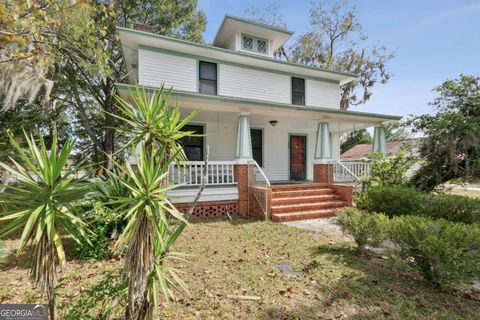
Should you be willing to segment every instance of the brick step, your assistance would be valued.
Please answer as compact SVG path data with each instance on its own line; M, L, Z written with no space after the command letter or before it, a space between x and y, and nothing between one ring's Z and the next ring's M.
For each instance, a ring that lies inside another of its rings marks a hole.
M321 210L315 210L299 212L281 213L277 213L272 215L272 221L277 222L283 222L303 220L310 219L315 219L325 217L330 217L335 215L335 209L325 209Z
M335 200L336 196L332 193L333 194L311 195L307 196L301 195L299 195L295 197L282 197L272 196L272 205L293 205L309 203L315 203L324 201L328 201Z
M334 190L329 188L315 188L317 189L298 190L276 191L272 190L272 198L290 198L290 197L294 198L304 196L328 195L332 195L334 194Z
M300 183L296 184L276 185L271 185L272 191L279 191L298 190L305 190L310 189L325 188L329 186L328 184L320 183Z
M272 214L279 213L298 212L303 211L307 211L325 209L330 209L337 208L345 206L345 202L336 200L331 201L323 201L311 203L296 204L280 205L272 205L271 210Z

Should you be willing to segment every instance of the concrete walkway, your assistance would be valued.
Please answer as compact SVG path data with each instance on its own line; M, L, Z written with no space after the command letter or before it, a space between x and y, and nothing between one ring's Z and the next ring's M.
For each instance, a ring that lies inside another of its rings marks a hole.
M336 221L334 217L330 217L328 218L324 218L305 220L288 222L282 223L289 226L311 231L315 233L323 238L333 240L348 240L349 238L343 234L340 225Z

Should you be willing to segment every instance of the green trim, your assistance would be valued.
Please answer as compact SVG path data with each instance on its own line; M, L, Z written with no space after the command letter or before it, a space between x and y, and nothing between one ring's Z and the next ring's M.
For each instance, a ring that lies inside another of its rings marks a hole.
M306 133L288 133L288 176L289 180L293 180L291 176L291 155L290 157L291 151L291 137L294 136L304 136L305 138L305 162L304 160L305 166L305 179L303 180L294 180L297 181L306 181L307 179L308 172L307 168L308 158L308 134Z
M203 135L203 145L202 149L203 153L202 158L203 156L203 162L206 158L207 136L207 123L194 121L191 121L187 123L187 125L198 126L202 126L204 134Z
M241 104L253 104L264 107L274 107L302 111L306 111L340 115L355 116L387 120L399 120L403 118L400 116L388 115L344 110L320 107L304 106L293 105L284 103L278 103L251 99L239 98L217 95L207 95L194 92L178 91L174 90L172 94L179 97L196 98L201 99L212 100L230 103ZM120 83L116 83L117 89L126 91L135 90L136 86L135 85ZM157 88L146 86L140 86L148 91L155 91L159 89Z
M200 60L196 60L196 92L199 93L200 91L200 69L199 64ZM218 82L218 79L217 80Z
M298 76L298 75L287 72L277 70L251 66L251 65L242 64L213 58L192 54L183 52L179 52L167 49L160 48L143 45L139 45L139 49L146 50L163 53L195 59L197 60L197 65L199 60L209 62L228 65L249 69L284 75L286 75L290 77L294 77L307 79L324 82L331 83L339 85L339 81L318 77L306 76L302 75Z
M197 47L231 54L239 56L247 57L279 64L303 68L306 69L325 72L338 75L357 78L360 75L350 73L342 72L326 69L315 67L297 63L288 62L256 54L251 54L244 52L240 52L204 44L196 43L184 40L169 37L147 32L136 30L120 27L115 27L119 32L123 32L155 38L164 40L172 42L181 43L188 45Z
M221 23L219 28L216 33L213 43L216 43L223 27L226 22L227 19L230 19L235 20L264 28L274 31L280 32L290 36L295 32L289 30L274 26L261 23L251 20L235 16L229 15L225 15Z
M261 168L265 168L265 128L263 127L251 127L250 125L250 130L254 129L255 130L261 130L262 132L262 164ZM253 157L253 143L252 145L252 159Z

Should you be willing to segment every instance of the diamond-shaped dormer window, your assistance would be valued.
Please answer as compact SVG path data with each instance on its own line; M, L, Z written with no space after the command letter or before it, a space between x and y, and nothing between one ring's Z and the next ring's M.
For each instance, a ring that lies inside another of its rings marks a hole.
M267 52L267 41L265 40L257 39L257 48L258 52L265 53Z
M243 47L244 49L253 50L253 38L249 36L243 36Z
M268 41L265 39L258 38L254 36L246 35L242 34L242 49L245 50L266 54L268 51Z

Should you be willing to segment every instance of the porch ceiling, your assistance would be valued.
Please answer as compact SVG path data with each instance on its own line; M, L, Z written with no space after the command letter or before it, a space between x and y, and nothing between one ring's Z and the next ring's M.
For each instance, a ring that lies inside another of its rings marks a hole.
M221 96L206 95L197 93L180 91L173 91L172 95L183 109L192 110L201 109L207 111L213 111L231 113L250 113L252 117L256 115L274 118L288 118L303 119L313 121L328 121L332 123L331 131L342 132L347 132L357 129L370 127L402 118L398 116L334 109L317 107L301 106L240 98ZM124 98L128 97L129 90L134 89L134 86L126 84L117 84L120 93ZM156 90L156 88L148 87L144 88L150 91Z

